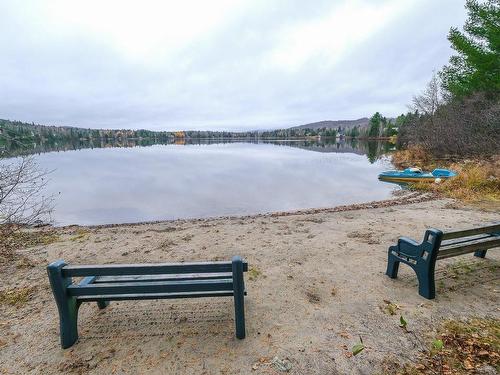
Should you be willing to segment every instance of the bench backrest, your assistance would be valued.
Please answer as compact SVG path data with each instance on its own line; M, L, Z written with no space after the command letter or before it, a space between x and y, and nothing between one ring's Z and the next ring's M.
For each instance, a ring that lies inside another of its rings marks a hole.
M487 234L500 233L500 223L496 224L475 228L457 231L443 233L443 240L447 240L465 237L482 234Z
M473 252L486 250L500 246L500 224L496 223L496 224L470 229L443 233L443 241L440 246L439 253L436 259L443 259Z
M217 273L232 272L232 262L224 261L226 262L209 262L187 263L169 263L147 264L119 264L97 265L67 265L62 268L62 276L67 277L96 276L114 276L137 275L183 274ZM246 261L242 261L244 272L248 271L248 265Z
M188 297L192 293L230 293L239 288L244 288L243 273L248 271L248 264L236 255L231 262L176 263L146 264L119 264L97 265L68 265L63 261L54 262L48 267L49 275L53 287L61 287L62 292L75 297L86 297L97 296L115 298L125 295L133 299L145 296L172 294L183 294ZM76 284L72 282L71 277L84 277L80 283Z

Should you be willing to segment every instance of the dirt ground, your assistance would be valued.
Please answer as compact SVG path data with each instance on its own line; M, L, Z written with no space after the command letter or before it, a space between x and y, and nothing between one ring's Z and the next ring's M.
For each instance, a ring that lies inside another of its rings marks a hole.
M0 291L25 291L26 302L0 303L0 374L53 374L58 373L129 374L364 374L383 373L384 364L414 361L421 350L429 345L436 329L445 318L500 317L500 250L489 251L485 259L474 258L471 254L437 262L437 296L435 300L426 300L418 295L415 273L401 264L399 279L391 280L385 274L388 247L404 234L420 241L426 228L459 229L500 220L500 213L463 207L452 201L441 199L402 205L335 212L330 210L296 214L181 221L93 228L77 227L59 228L54 243L21 250L19 254L27 258L2 267ZM233 303L231 298L126 302L112 302L107 309L100 311L94 303L82 304L79 316L80 340L71 348L63 351L59 345L57 309L50 290L45 268L52 260L63 259L71 264L160 262L217 260L230 260L233 255L242 255L248 262L251 270L245 276L247 290L246 305L247 338L241 341L234 337ZM351 349L362 337L366 349L356 356L351 356ZM406 333L399 325L401 314L409 324Z

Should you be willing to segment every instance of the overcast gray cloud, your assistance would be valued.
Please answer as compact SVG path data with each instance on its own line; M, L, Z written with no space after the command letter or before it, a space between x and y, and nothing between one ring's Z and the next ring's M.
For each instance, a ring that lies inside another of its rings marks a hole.
M136 1L4 1L0 2L0 117L47 124L70 125L95 128L202 129L256 129L284 127L328 119L355 119L379 111L390 117L405 111L412 95L423 89L433 72L446 63L452 52L445 37L451 26L461 26L466 18L462 0L364 0L294 1L286 0Z

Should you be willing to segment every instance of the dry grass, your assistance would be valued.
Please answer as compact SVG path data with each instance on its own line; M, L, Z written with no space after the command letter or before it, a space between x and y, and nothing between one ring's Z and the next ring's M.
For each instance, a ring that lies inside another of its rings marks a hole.
M393 156L393 163L399 168L411 166L418 166L425 170L431 170L435 168L445 168L450 169L458 173L457 177L438 183L424 183L412 184L412 188L419 190L431 191L466 202L500 202L500 157L496 157L483 160L466 160L460 161L440 160L432 159L428 153L420 147L414 147L406 150L396 152Z
M6 304L11 306L20 307L24 306L31 298L36 287L30 287L23 287L8 289L9 290L0 291L0 304Z
M422 357L410 365L402 366L396 363L386 363L384 374L410 375L425 374L437 374L456 375L482 373L498 373L500 369L500 319L477 318L466 321L449 320L444 323L437 337L432 341Z
M249 280L255 280L260 277L262 276L262 272L257 268L254 266L255 267L250 267L250 269L248 271L248 276Z
M89 239L90 234L89 230L88 230L84 228L77 228L74 234L70 239L70 241L79 242L84 242Z
M406 149L397 151L392 155L392 161L394 165L398 168L404 168L416 166L423 168L428 168L432 167L432 160L431 156L423 147L419 146L413 146Z
M9 262L17 257L15 255L15 250L22 249L42 245L48 245L55 242L60 241L60 235L56 233L53 229L35 230L28 230L20 228L14 228L0 227L0 263Z
M26 248L41 245L48 245L52 243L56 242L60 240L60 236L54 231L50 229L48 230L24 230L20 230L4 234L2 241L4 243L8 243L8 245L14 248Z

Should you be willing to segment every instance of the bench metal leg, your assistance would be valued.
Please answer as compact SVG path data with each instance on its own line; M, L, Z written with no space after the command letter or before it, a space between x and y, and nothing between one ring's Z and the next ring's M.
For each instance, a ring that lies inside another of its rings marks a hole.
M392 253L393 250L391 246L389 249L388 256L388 261L386 273L390 278L397 278L399 267L400 262L399 261Z
M482 258L485 258L487 251L488 250L480 250L475 252L474 251L474 256Z
M424 297L428 299L435 299L435 282L434 269L430 270L420 266L420 269L415 269L417 276L419 284L419 294Z
M61 260L52 263L47 267L48 275L54 296L58 309L60 321L60 338L62 348L69 348L77 341L78 337L77 323L78 311L80 303L76 299L75 297L69 297L66 290L67 286L71 285L72 281L70 277L63 277L62 272L62 268L67 264Z
M110 302L108 301L99 301L98 300L97 305L99 309L104 309L108 306Z
M233 288L234 299L235 315L236 336L239 340L245 338L245 327L244 304L244 293L243 264L241 257L235 256L232 260Z

